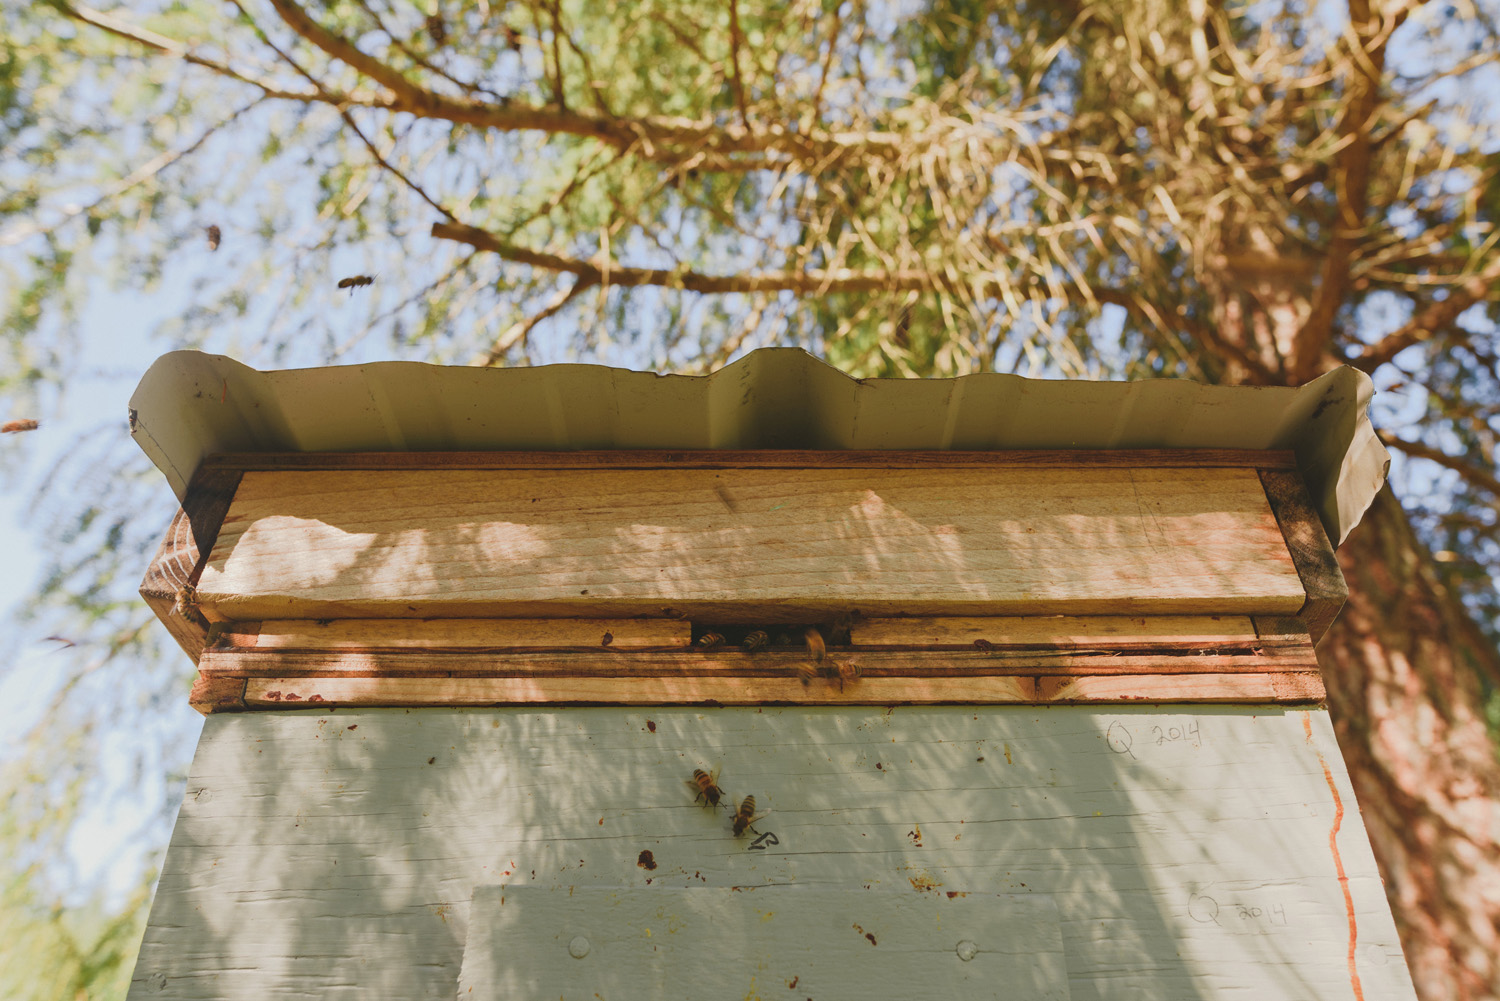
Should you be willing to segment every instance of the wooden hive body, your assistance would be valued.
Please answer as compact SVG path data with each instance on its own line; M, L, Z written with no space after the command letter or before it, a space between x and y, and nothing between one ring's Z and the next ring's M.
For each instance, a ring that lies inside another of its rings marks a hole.
M131 999L691 997L984 997L1196 999L1226 995L1321 999L1415 997L1326 708L1313 645L1344 601L1343 579L1294 454L1277 450L679 450L222 454L201 462L142 591L199 668L191 700L207 717L132 985ZM707 808L690 783L695 770L715 773L725 802ZM736 835L732 808L750 794L763 817Z

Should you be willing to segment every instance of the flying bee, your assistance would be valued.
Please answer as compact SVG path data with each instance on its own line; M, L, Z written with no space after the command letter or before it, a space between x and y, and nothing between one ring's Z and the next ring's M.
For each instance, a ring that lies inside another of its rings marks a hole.
M370 285L374 283L375 278L371 276L361 275L357 275L340 279L337 284L337 288L341 289L350 288L352 296L353 289Z
M39 429L40 422L34 419L17 419L0 423L0 433L17 433Z
M686 780L686 784L697 791L694 801L701 797L705 800L707 805L713 808L717 808L725 792L717 785L717 780L720 769L716 766L712 773L706 772L700 768L694 770L692 780Z
M708 650L716 648L720 646L724 643L724 638L721 634L714 632L708 632L701 635L695 643L701 649Z
M447 42L447 30L441 14L434 13L425 17L425 24L429 35L434 44L441 46Z
M742 648L749 653L762 648L769 644L769 634L764 630L757 629L747 634L742 643Z
M821 633L814 627L808 627L803 634L811 660L815 663L821 664L826 656L826 645Z
M732 822L732 828L734 836L739 837L748 828L753 831L752 824L768 815L769 811L759 814L754 814L756 804L754 795L747 795L741 803L736 812Z
M208 245L211 251L216 251L219 247L221 242L222 234L219 226L215 224L206 226L204 231Z
M804 686L809 685L814 678L818 677L820 672L818 666L812 662L808 661L802 661L793 666L793 670L795 674Z

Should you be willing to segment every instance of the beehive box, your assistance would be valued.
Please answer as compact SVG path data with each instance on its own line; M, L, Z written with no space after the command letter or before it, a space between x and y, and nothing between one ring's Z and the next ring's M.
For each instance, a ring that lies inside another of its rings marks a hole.
M1313 645L1344 599L1333 550L1380 485L1383 455L1363 417L1369 382L1345 369L1299 390L1030 382L1010 377L854 383L799 352L763 351L702 380L579 366L482 372L400 364L261 374L213 356L179 352L157 362L133 400L135 432L184 501L142 590L199 668L192 701L208 715L132 986L132 998L908 998L1134 998L1415 996L1327 715Z

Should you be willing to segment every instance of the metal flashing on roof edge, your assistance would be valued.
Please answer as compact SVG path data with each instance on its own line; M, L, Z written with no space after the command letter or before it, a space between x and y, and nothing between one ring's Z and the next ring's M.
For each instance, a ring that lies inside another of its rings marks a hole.
M798 348L757 350L707 376L664 375L594 365L563 364L529 368L481 368L398 362L261 372L224 356L182 350L163 355L147 370L130 401L133 438L166 477L180 500L198 464L209 455L237 452L575 450L582 449L844 449L945 450L1215 448L1293 449L1323 523L1335 545L1357 524L1385 479L1390 459L1367 418L1373 385L1366 374L1343 366L1301 387L1223 387L1170 379L1127 382L1036 380L1008 374L976 374L946 379L854 379Z

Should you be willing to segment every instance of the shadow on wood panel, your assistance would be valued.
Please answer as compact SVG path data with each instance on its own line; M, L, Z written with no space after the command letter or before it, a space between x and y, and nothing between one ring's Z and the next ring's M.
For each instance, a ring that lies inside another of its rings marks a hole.
M1327 788L1315 759L1303 752L1299 713L1202 707L1192 711L929 707L896 709L396 710L274 712L209 718L157 895L131 998L453 998L465 946L470 898L476 885L786 887L1051 894L1060 911L1073 999L1202 999L1235 985L1265 997L1344 997L1345 916L1328 852ZM729 810L696 806L687 781L696 767L715 768L730 800L752 794L769 815L737 839ZM704 942L732 964L734 941Z

